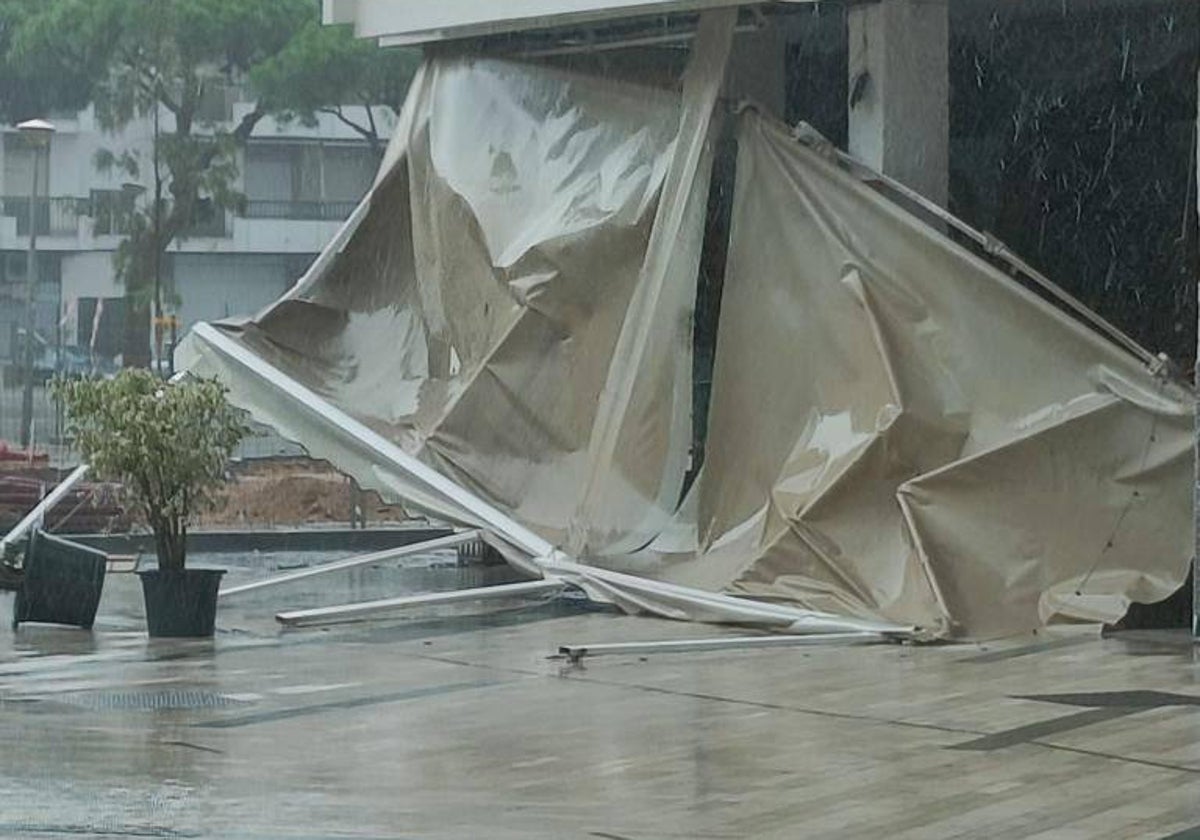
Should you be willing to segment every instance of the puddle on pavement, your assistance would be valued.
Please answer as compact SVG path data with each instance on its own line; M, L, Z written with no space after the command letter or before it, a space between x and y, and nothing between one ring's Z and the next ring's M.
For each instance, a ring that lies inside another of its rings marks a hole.
M558 608L536 601L464 604L404 612L372 621L288 630L275 623L274 614L284 610L302 609L431 592L494 585L524 579L519 572L504 564L460 563L453 549L329 573L221 599L215 639L208 640L147 639L140 583L135 574L109 573L93 631L25 623L17 631L10 630L13 596L0 594L0 635L9 637L0 641L0 695L6 678L34 677L42 673L66 681L65 669L74 675L60 686L67 691L88 688L87 674L115 660L156 661L210 659L219 650L251 646L303 643L350 637L368 643L398 640L416 635L443 635L559 615ZM304 551L196 553L189 557L189 566L226 568L224 586L231 587L353 556L356 552Z

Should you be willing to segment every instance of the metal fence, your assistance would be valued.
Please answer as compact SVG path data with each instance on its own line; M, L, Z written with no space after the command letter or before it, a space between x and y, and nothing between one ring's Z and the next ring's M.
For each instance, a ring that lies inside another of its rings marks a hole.
M130 231L131 207L125 207L123 195L118 191L96 191L91 198L58 197L38 199L34 220L39 235L72 236L78 234L80 217L90 217L94 235L124 235ZM284 201L252 200L247 202L241 216L248 219L265 219L319 221L342 221L349 217L357 205L356 201ZM197 217L185 232L185 236L219 238L231 235L225 211L206 200L197 210ZM18 236L27 236L29 232L29 196L6 196L0 198L0 216L15 217Z
M130 231L133 209L121 205L122 195L116 191L95 191L95 195L88 198L66 197L38 198L35 214L38 235L74 236L79 233L79 217L89 217L94 235L124 235ZM230 235L226 212L208 199L201 199L193 221L184 232L185 237L223 238ZM6 196L0 198L0 216L15 217L17 236L27 236L29 232L29 196Z

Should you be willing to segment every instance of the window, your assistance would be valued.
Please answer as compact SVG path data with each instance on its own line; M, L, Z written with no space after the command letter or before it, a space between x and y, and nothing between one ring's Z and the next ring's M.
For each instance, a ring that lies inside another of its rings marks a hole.
M361 147L343 146L324 146L325 198L332 201L357 203L369 188L373 180L379 161L369 150Z
M90 199L91 213L93 220L93 235L123 235L129 233L134 200L133 196L122 190L92 190Z
M244 190L247 197L246 217L253 218L341 220L348 216L371 184L379 158L363 143L315 143L252 143L245 149Z
M0 251L0 287L11 293L23 298L28 256L26 251ZM61 278L61 253L39 251L37 255L38 281L40 286L48 284L57 285Z
M238 87L221 78L211 78L205 80L195 114L196 120L202 123L220 123L229 122L233 115L233 103L239 93Z
M5 133L3 137L3 175L2 194L6 197L28 197L31 191L34 159L34 150L29 144L25 137L17 133ZM49 167L45 165L44 152L39 169L39 195L46 196L49 192Z
M211 198L203 197L198 200L194 210L192 222L184 235L188 237L222 237L226 235L225 218L224 210Z

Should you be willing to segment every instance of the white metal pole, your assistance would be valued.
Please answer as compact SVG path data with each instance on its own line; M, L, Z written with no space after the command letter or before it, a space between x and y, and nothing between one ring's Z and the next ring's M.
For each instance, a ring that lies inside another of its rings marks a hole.
M41 150L36 133L32 142L33 161L32 182L28 216L29 232L26 267L25 309L24 313L25 331L25 340L23 348L22 377L22 405L20 443L32 453L33 372L35 349L34 335L36 323L36 292L38 279L37 258L38 219L37 215L39 170Z
M348 558L289 573L219 590L218 597L223 597L280 585L336 571L349 569L459 545L480 538L481 534L478 530L471 530L442 537Z
M560 590L566 584L556 579L545 579L467 589L430 593L320 608L283 612L276 615L276 620L282 624L293 626L351 620L415 607L436 606L457 603L545 594Z
M641 598L683 608L687 611L727 623L766 623L798 633L865 632L905 635L910 633L916 628L883 622L838 615L708 591L559 559L553 558L539 563L545 574L555 576L577 585L590 595L596 591L619 604L624 598L636 601Z
M877 181L972 240L985 252L1005 261L1013 268L1057 300L1077 316L1151 369L1159 363L1157 357L1117 327L1092 310L1011 251L1005 244L988 234L977 230L929 199L886 174L876 171L847 153L835 148L833 152L840 161L851 169L861 171L873 181Z
M89 464L80 464L69 475L46 496L5 536L0 541L0 555L10 546L26 534L31 528L41 524L43 520L45 512L51 509L65 498L72 488L86 476L89 470Z
M560 645L557 652L575 662L586 656L613 655L644 655L654 653L686 653L719 650L788 647L827 644L870 644L888 641L888 637L882 634L866 632L843 632L797 635L732 636L703 639L691 639Z

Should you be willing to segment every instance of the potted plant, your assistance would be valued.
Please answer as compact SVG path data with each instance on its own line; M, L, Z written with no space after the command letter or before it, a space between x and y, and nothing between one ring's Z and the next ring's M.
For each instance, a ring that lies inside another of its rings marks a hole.
M119 482L154 534L158 569L140 571L150 636L211 636L214 628L217 592L223 570L185 568L188 523L196 512L212 503L214 493L224 481L228 458L248 430L241 412L226 401L226 389L214 380L190 378L168 383L147 370L127 369L111 379L55 380L51 390L66 408L68 434L73 436L76 447L97 475Z

